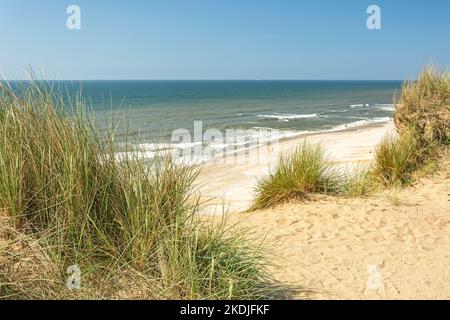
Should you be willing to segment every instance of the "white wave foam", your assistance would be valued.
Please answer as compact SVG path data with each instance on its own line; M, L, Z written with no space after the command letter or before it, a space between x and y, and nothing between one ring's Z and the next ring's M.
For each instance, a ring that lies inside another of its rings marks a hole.
M383 117L379 118L365 119L349 123L336 126L334 128L327 130L321 132L331 132L338 131L365 125L370 124L379 123L383 123L388 122L392 120L392 118L388 117Z
M344 113L350 111L347 109L338 110L334 109L331 109L326 112L337 113Z
M257 116L261 118L272 119L276 119L284 121L286 121L298 119L303 119L314 118L318 117L318 114L314 113L316 114L281 114L263 115L259 115Z
M140 151L163 151L168 149L181 148L189 148L201 144L201 142L193 142L189 143L141 143L134 146Z
M352 108L365 107L370 107L370 104L354 104L349 106Z
M375 106L380 110L384 111L393 112L396 110L394 104L376 104Z
M195 165L207 162L214 158L223 156L225 154L231 154L239 152L243 150L250 150L271 142L292 138L310 133L315 133L334 132L374 123L383 123L393 120L389 117L364 119L345 124L342 124L326 130L310 131L279 130L265 127L255 127L251 130L244 131L244 135L236 136L230 141L205 142L179 143L147 143L137 144L133 146L136 151L120 152L116 153L115 157L118 162L128 159L151 159L158 155L161 151L171 154L175 162ZM205 155L201 153L196 156L193 148L202 144L215 151L213 155ZM184 159L178 155L184 151L192 155L189 159Z

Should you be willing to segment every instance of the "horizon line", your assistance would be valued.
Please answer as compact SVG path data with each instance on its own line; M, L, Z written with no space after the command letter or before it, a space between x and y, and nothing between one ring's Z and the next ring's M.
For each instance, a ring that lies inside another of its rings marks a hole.
M221 78L213 79L215 78L209 79L208 78L202 79L190 79L186 78L178 79L135 79L131 78L127 79L50 79L39 78L37 79L0 79L0 81L30 81L34 80L41 81L87 81L169 81L231 81L250 81L254 82L273 81L403 81L406 79L275 79L269 79L271 78L263 79L250 79L246 78L242 79L219 79Z

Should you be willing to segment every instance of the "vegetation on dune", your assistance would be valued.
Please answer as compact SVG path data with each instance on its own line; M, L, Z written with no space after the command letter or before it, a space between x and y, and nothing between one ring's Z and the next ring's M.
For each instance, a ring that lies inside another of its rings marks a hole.
M448 144L450 135L450 72L439 72L435 66L429 66L421 73L416 81L408 81L403 84L402 89L396 103L395 123L397 131L397 137L387 137L381 142L376 151L375 160L375 174L384 185L404 184L411 182L413 174L423 167L433 163L438 158L443 145Z
M52 86L33 81L18 95L4 83L0 90L0 298L122 298L231 299L262 298L274 292L269 275L265 271L265 261L259 248L252 248L238 233L222 228L203 225L196 219L199 203L194 184L199 170L188 166L175 165L171 159L163 155L156 158L149 164L131 156L118 163L114 156L114 140L112 134L101 138L86 113L79 98L67 103ZM66 267L77 264L82 272L82 289L71 291L66 288Z
M404 83L400 94L396 102L395 125L400 133L410 130L414 130L417 134L419 146L426 146L432 142L445 143L449 143L450 133L450 72L439 72L435 66L429 66L421 73L416 81L408 81Z
M281 154L278 160L278 164L274 172L266 176L259 180L255 189L255 196L250 211L258 210L277 206L293 200L302 201L307 200L314 194L323 194L343 196L365 196L374 191L376 187L373 169L363 165L352 166L350 169L333 163L327 159L324 148L319 144L311 144L305 141L302 145L292 152L287 154Z
M300 200L304 200L312 193L330 193L335 192L338 188L338 178L333 168L327 160L325 154L323 147L319 145L315 145L304 142L304 144L289 154L281 154L278 160L278 164L276 170L270 175L259 180L256 189L256 196L250 210L256 210L273 206L295 199Z
M375 191L377 187L374 181L374 174L372 168L365 165L361 165L356 167L355 167L349 172L342 176L340 181L341 187L339 195L343 196L354 197L363 197L369 195Z
M394 137L390 135L387 136L380 142L375 151L375 157L374 172L375 176L379 178L384 185L392 185L398 182L403 185L411 180L411 176L418 167L422 157L418 144L416 132L409 131L402 133L399 137Z

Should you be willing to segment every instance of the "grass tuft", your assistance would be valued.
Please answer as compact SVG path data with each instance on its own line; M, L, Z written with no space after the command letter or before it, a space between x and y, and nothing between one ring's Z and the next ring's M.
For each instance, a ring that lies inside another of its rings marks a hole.
M311 193L331 193L337 190L338 179L334 169L326 159L324 149L319 145L315 145L304 142L304 144L289 154L282 154L279 158L277 167L274 173L258 181L256 189L256 196L250 210L256 210L271 207L293 200L306 200Z
M375 151L375 159L374 174L384 185L405 184L411 182L412 174L418 167L422 157L417 138L417 136L413 131L408 131L397 137L390 135L387 136L380 142Z

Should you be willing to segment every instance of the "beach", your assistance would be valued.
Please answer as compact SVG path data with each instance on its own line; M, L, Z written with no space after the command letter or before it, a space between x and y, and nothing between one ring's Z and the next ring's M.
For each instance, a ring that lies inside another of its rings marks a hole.
M0 51L0 284L0 300L106 300L171 301L175 303L150 303L169 318L283 318L283 314L304 311L305 300L450 300L450 66L448 41L450 2L388 1L372 4L361 1L246 1L136 1L132 4L116 1L81 1L72 5L42 0L37 11L25 1L4 1L1 18L4 45Z
M448 86L442 88L441 108L425 118L433 121L433 141L427 134L422 107L406 100L395 105L380 105L379 98L357 98L371 103L355 104L343 97L338 107L321 100L316 114L296 106L301 100L290 101L292 110L263 112L269 103L253 106L251 115L244 121L240 113L230 115L233 125L223 127L215 114L215 127L205 125L198 130L195 109L182 109L194 116L194 141L175 141L132 138L130 142L139 148L136 156L116 162L124 142L98 131L79 114L71 116L55 112L59 106L51 104L42 110L42 101L52 101L50 89L30 86L24 100L8 87L3 87L1 98L2 141L0 217L0 298L42 299L76 298L213 300L254 299L450 299L450 253L450 192ZM417 84L411 84L407 96L426 96L433 74L429 71ZM201 162L182 153L179 158L155 156L158 151L173 152L179 149L192 150L191 156L200 156ZM250 140L228 139L229 128L240 137L249 136ZM228 99L220 99L217 110L226 105ZM164 117L177 112L167 107ZM179 128L188 138L193 137L189 131ZM99 274L95 266L109 272ZM156 127L147 124L145 131ZM337 90L343 85L333 83ZM431 104L437 103L432 95Z
M373 157L374 149L384 136L390 134L395 134L393 120L378 123L366 124L336 131L305 134L282 140L277 144L276 148L268 148L264 146L257 150L250 150L247 155L244 151L239 153L225 163L221 160L211 161L203 166L199 182L200 191L206 202L204 212L210 214L221 214L224 210L229 213L244 211L248 209L253 198L253 190L258 179L270 173L272 169L276 166L278 155L282 153L288 153L305 142L318 143L324 147L330 160L344 171L350 171L356 166L360 167L369 164Z
M252 212L243 212L250 206L253 188L257 180L270 172L270 168L275 165L274 157L260 152L259 164L206 164L201 177L204 183L202 194L213 198L203 213L221 215L226 211L229 225L244 230L249 238L262 241L271 253L273 266L269 270L279 282L294 288L293 299L450 299L449 279L450 249L450 173L447 161L442 166L443 170L432 176L420 179L414 186L403 189L390 188L370 197L352 198L315 195L309 201L288 203L275 208ZM279 152L288 152L306 140L323 145L334 163L348 168L355 164L369 164L373 158L375 147L386 134L395 134L393 121L363 126L335 132L312 134L285 140L280 143Z

